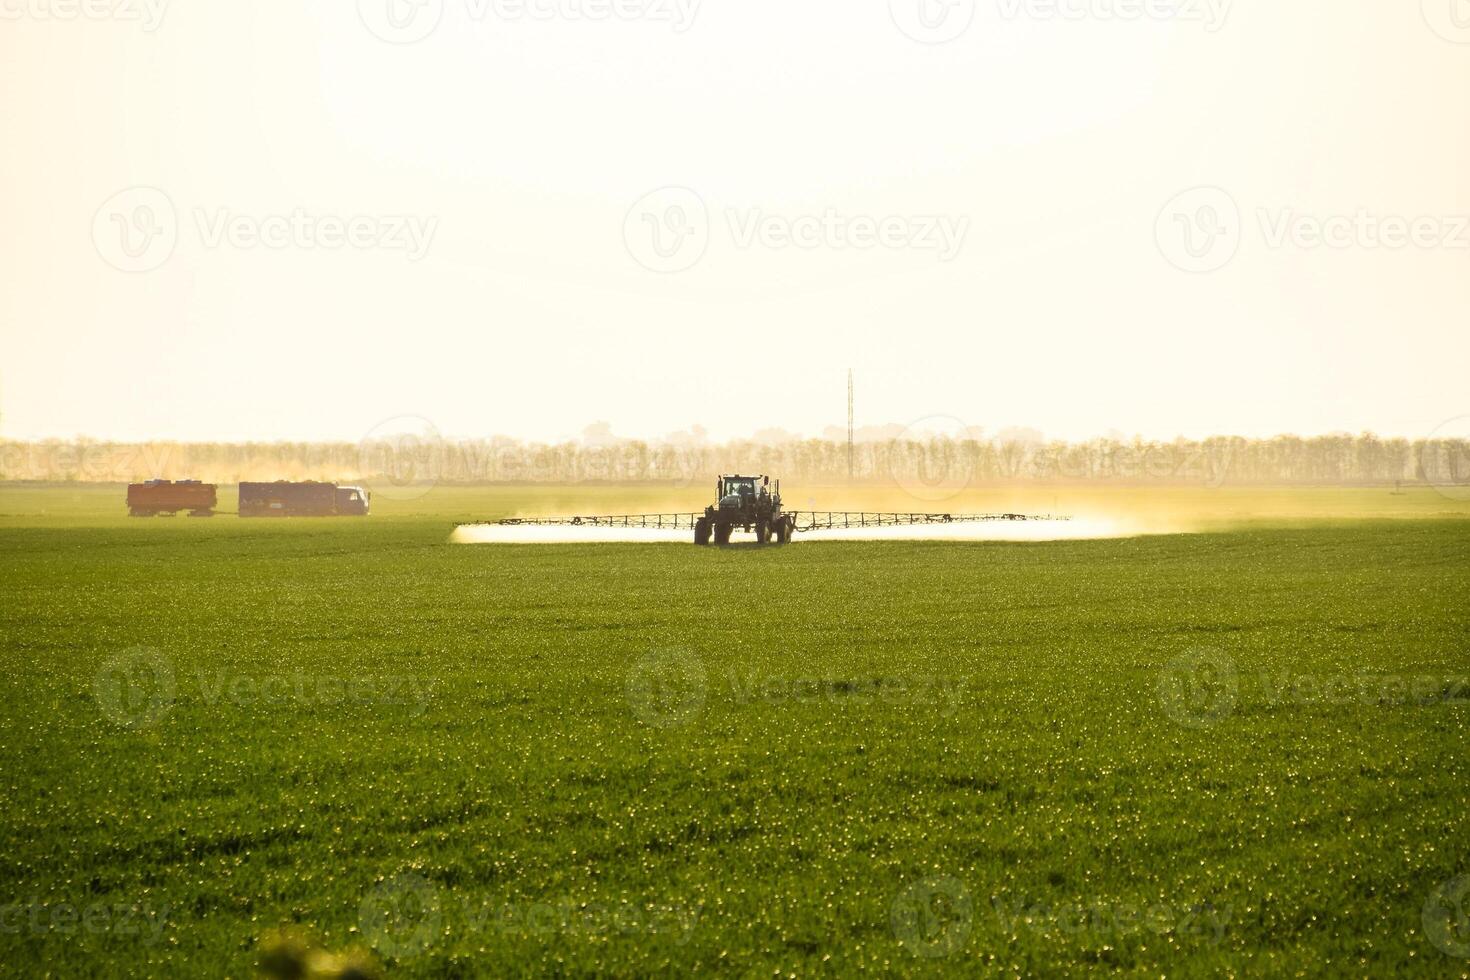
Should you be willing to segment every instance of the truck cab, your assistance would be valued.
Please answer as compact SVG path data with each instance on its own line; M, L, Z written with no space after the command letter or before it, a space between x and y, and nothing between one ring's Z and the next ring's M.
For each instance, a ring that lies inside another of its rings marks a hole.
M336 488L336 510L339 515L352 516L365 516L369 513L370 501L370 493L363 488L355 486L341 486Z

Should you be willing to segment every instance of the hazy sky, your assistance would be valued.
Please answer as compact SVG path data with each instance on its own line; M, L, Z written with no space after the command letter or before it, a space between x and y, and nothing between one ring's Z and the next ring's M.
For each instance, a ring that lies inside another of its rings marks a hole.
M856 369L860 425L949 416L976 427L1033 426L1053 437L1351 431L1417 436L1469 411L1470 133L1461 103L1470 86L1470 4L1462 0L979 0L707 0L390 0L174 4L140 0L0 0L0 270L0 437L358 438L395 416L425 417L446 435L572 436L597 419L625 435L654 436L700 423L719 438L776 426L809 434L845 420L845 369Z

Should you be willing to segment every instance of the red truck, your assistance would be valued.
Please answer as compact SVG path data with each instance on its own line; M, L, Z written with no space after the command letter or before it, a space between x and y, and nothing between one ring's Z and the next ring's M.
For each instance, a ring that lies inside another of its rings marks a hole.
M359 487L320 482L295 482L280 481L272 483L242 482L239 486L239 517L337 516L365 516L369 513L370 499L368 491Z
M189 480L175 482L155 479L146 482L128 485L127 503L131 517L146 517L164 514L172 516L181 511L188 511L190 516L201 517L213 516L217 501L216 485Z

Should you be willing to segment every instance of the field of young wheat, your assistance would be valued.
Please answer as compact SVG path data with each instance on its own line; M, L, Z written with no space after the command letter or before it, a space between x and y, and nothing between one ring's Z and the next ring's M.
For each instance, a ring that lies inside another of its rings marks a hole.
M1470 968L1470 816L1470 507L1435 495L1358 491L1205 492L1131 501L1124 490L1059 503L1179 526L1194 513L1193 533L1037 542L821 542L816 536L784 548L649 545L461 546L447 543L457 520L572 508L638 509L641 490L437 489L419 501L376 502L372 518L310 521L128 520L112 487L0 487L0 974L252 976L263 937L286 925L333 951L359 950L394 976L649 974L1052 974L1101 967L1159 975L1464 975Z

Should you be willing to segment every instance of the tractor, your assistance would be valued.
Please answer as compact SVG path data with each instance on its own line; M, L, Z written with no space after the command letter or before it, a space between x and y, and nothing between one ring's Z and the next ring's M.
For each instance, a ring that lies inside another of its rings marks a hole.
M725 475L717 479L717 503L705 509L704 515L695 521L694 540L697 545L708 545L712 540L719 545L729 544L732 531L738 527L747 532L754 531L758 542L785 544L790 540L796 526L795 517L782 511L779 480L772 489L769 476Z

